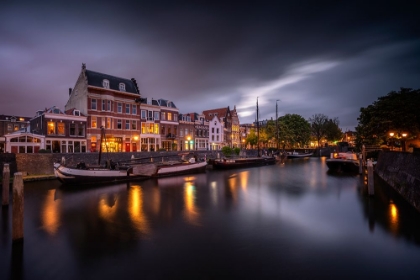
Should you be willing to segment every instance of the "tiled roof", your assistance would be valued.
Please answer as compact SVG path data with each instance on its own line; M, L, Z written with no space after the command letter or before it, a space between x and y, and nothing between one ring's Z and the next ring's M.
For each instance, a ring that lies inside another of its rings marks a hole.
M214 118L215 114L219 119L219 121L221 117L222 118L226 117L228 112L230 111L228 107L216 109L207 110L203 111L204 116L206 121L210 121Z
M139 92L135 79L129 79L121 78L89 70L85 69L85 74L87 78L88 84L89 85L97 87L103 87L103 80L105 79L109 81L109 88L113 90L120 91L119 86L120 82L125 84L125 92L139 94Z

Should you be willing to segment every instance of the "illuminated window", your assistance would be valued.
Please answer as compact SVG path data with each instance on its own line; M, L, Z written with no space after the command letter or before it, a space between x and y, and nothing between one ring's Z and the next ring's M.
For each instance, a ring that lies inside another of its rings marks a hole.
M172 121L172 113L168 112L167 116L167 120Z
M55 122L47 122L47 130L48 128L47 134L50 135L54 135L55 133Z
M57 131L59 135L64 135L65 133L65 124L61 122L57 124Z
M97 117L96 116L92 116L91 119L91 128L97 128Z
M106 127L107 129L111 129L111 118L107 117L106 120Z

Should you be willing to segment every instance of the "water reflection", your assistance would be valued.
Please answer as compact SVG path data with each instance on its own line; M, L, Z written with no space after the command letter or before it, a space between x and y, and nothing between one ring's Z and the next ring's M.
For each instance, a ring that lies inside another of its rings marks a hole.
M384 263L390 263L412 275L420 269L413 263L420 254L420 231L417 226L420 215L393 192L375 180L375 196L369 196L362 176L329 175L321 159L311 159L303 161L287 161L286 164L227 171L210 170L202 174L150 180L75 190L62 189L49 182L39 182L25 185L25 234L31 238L26 238L23 265L24 274L33 278L68 279L100 279L138 277L149 279L183 278L187 275L199 279L205 274L208 279L277 278L272 275L287 275L286 279L331 278L343 278L343 273L351 272L348 278L356 279L366 275L355 270L362 263L372 268L369 276L395 277L399 274L388 268L380 275ZM11 242L2 242L0 250L0 269L9 268L11 259ZM10 219L2 219L2 234L10 234ZM192 257L196 270L182 269L191 265ZM2 218L8 215L2 210Z
M61 200L55 200L56 191L57 190L53 189L48 191L45 197L44 203L41 211L42 215L41 222L42 220L42 226L46 232L52 236L56 234L61 223L60 219L61 209Z
M138 185L133 185L128 190L128 204L127 206L128 212L133 223L135 228L141 233L146 235L150 233L150 226L143 209L143 201L144 199L142 187Z

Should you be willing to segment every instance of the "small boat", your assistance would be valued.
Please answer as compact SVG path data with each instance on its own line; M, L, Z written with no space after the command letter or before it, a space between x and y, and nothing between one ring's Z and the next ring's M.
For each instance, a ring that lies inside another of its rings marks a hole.
M244 168L251 167L268 165L272 165L276 163L276 161L275 157L265 156L261 157L239 158L229 158L215 159L213 162L213 168L216 169L225 169Z
M331 158L326 159L326 163L330 171L339 172L350 172L355 173L359 172L359 161L357 157L357 154L350 152L341 152L339 153L335 153L331 154Z
M119 165L113 165L109 168L99 167L89 167L80 162L76 168L67 167L59 163L54 163L54 170L56 178L64 184L91 184L115 182L153 178L164 177L187 174L196 173L205 171L207 163L206 161L197 161L197 163L193 157L189 161L173 161L153 163L138 163Z
M293 151L294 152L287 152L287 157L288 159L301 158L305 158L310 157L314 154L311 152L307 153L309 152L302 153Z

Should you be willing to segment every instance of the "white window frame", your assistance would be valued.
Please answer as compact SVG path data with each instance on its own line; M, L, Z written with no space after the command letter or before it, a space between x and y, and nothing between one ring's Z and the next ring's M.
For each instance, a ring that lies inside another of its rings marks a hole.
M111 88L110 87L109 80L105 79L104 79L102 83L103 87L107 89Z
M130 104L125 104L125 112L126 114L130 114L130 106L131 108Z
M119 102L117 104L117 113L122 113L122 104L123 103Z
M132 113L133 115L137 115L137 105L132 105Z
M93 99L92 97L91 102L91 110L97 110L97 99Z
M125 93L126 89L125 84L123 83L119 83L119 89L120 91L124 91Z

